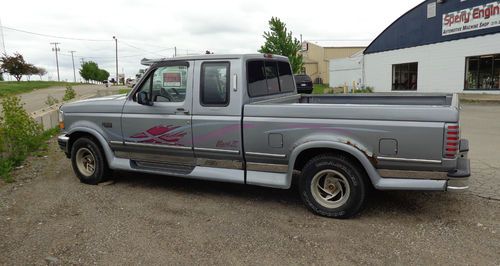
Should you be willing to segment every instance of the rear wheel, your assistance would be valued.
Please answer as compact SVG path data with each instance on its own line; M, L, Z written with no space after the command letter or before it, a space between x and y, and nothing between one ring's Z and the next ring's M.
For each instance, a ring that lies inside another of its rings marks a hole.
M111 172L108 166L103 153L97 143L93 140L87 137L83 137L76 140L72 146L71 154L72 166L75 173L82 183L97 185L98 183L102 181L111 174Z
M349 218L355 215L362 209L367 191L367 183L366 174L359 164L344 155L324 154L312 158L304 167L300 178L299 187L302 199L307 207L316 214L323 216L335 218Z

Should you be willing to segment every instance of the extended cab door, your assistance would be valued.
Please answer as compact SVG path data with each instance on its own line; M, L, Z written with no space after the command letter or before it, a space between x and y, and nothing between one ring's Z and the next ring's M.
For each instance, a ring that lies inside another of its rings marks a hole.
M194 167L194 157L192 143L191 120L193 76L193 61L167 62L152 67L135 92L129 98L125 104L122 115L122 125L123 145L117 148L120 152L116 155L133 160L133 167L142 168L153 168L166 171L185 174L191 172ZM144 96L141 100L142 104L139 103L139 97Z
M197 166L207 172L217 168L219 180L227 182L244 183L244 177L241 128L242 102L241 96L242 90L238 85L238 75L241 71L241 60L235 59L221 59L215 60L196 61L195 78L195 88L193 98L193 143Z

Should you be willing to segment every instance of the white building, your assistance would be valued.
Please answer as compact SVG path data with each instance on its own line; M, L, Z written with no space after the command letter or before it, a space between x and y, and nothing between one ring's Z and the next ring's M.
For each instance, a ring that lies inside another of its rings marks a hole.
M335 86L346 83L358 82L363 86L374 87L376 92L404 91L431 92L451 92L500 93L500 1L484 0L444 0L432 1L425 1L402 16L381 33L365 50L362 54L345 59L330 60L330 85Z

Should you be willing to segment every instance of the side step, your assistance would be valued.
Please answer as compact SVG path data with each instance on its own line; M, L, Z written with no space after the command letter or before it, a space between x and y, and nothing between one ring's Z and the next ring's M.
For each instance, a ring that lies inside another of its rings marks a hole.
M178 175L187 175L191 173L194 169L194 166L181 165L171 164L158 163L154 162L148 162L130 160L131 168L141 170L146 170L165 173L165 174L170 173Z

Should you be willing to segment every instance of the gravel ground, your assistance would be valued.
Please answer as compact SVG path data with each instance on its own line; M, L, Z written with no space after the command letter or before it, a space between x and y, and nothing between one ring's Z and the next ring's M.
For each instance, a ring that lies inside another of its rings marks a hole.
M194 264L419 264L500 265L500 201L482 198L470 193L375 192L371 197L364 212L357 218L349 220L335 220L315 216L304 208L296 189L280 190L158 176L115 173L115 182L92 187L79 183L71 170L70 163L58 149L56 141L52 140L46 157L30 158L25 167L15 172L17 183L0 185L0 264L15 265L58 263L63 264Z

